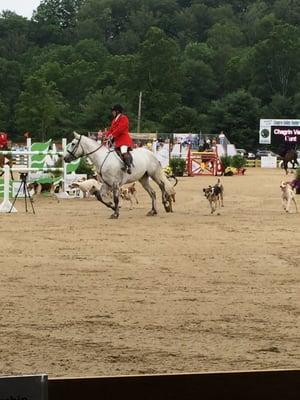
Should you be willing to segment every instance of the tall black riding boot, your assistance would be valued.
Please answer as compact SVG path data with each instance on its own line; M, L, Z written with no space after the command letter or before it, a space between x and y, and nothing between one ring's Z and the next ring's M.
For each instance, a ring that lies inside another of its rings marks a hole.
M123 155L123 159L125 164L127 168L127 173L130 174L131 174L131 157L129 153L128 152L124 154Z

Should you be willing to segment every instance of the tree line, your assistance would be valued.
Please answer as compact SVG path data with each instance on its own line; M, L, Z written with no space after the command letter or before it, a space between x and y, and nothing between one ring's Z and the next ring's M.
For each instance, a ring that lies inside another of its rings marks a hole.
M64 0L42 0L30 20L4 9L0 16L0 129L7 131L12 139L17 140L28 130L36 140L64 137L75 129L80 132L95 131L110 125L110 105L121 102L130 118L132 132L136 131L139 93L142 92L141 132L171 132L218 133L223 129L230 141L241 147L254 150L257 146L259 118L299 118L300 106L300 2L293 0Z

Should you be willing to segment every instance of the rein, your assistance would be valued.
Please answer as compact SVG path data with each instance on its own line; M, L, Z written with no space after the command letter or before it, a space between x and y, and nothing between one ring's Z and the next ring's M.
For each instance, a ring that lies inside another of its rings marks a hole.
M78 141L74 147L72 151L71 151L67 149L67 151L74 159L75 161L78 158L80 158L75 155L75 153L78 148L79 147L82 136L81 134L80 137ZM101 143L101 145L94 150L88 153L82 155L81 157L86 157L98 151L104 144L105 143Z

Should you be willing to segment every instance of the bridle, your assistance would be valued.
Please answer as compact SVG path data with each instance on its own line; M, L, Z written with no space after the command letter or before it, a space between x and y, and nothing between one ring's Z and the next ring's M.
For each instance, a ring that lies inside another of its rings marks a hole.
M101 145L94 150L88 153L83 153L82 155L78 156L76 156L76 152L79 147L82 136L81 134L80 137L78 141L74 146L74 147L71 152L67 147L67 153L70 154L71 158L71 161L73 161L79 158L80 157L86 157L98 151L104 144L105 143L101 143Z
M73 161L81 157L86 157L96 152L101 148L108 143L110 143L110 139L106 140L105 142L101 143L101 145L94 150L88 153L84 153L81 155L77 157L75 153L79 147L82 135L80 135L80 137L78 141L74 146L74 147L71 152L68 148L66 153L70 154L71 158L71 161ZM99 174L101 177L104 183L106 183L107 186L111 186L103 179L102 174L102 169L104 164L110 153L114 152L116 150L112 149L108 149L108 151L105 158L102 163L99 170Z

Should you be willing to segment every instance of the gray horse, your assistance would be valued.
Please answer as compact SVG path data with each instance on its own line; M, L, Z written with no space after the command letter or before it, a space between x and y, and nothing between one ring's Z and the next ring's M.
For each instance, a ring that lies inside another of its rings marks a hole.
M114 211L110 218L119 218L119 201L120 187L125 184L139 181L150 196L152 200L152 207L147 215L152 216L157 214L156 198L156 194L150 185L149 178L151 178L159 187L162 193L162 202L166 212L172 212L172 198L175 194L173 187L167 178L159 162L150 150L143 148L137 148L132 151L132 157L133 161L132 174L129 175L121 169L123 166L123 162L115 151L103 144L100 144L92 139L74 132L74 139L67 147L64 158L65 162L69 162L83 156L88 157L96 167L99 180L103 183L100 190L95 191L94 193L98 200ZM113 202L107 200L107 194L112 191L113 195Z

